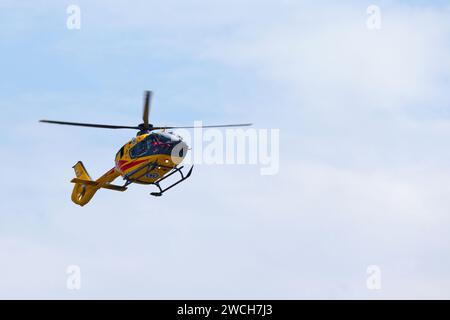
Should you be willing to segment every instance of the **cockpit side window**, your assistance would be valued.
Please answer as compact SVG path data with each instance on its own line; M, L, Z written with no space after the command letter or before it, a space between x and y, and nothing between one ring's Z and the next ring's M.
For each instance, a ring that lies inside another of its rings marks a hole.
M122 158L124 153L124 147L126 146L123 146L118 152L116 155L116 158Z
M131 158L135 158L140 157L145 155L148 149L147 146L147 139L144 140L138 143L133 147L130 150L130 156Z

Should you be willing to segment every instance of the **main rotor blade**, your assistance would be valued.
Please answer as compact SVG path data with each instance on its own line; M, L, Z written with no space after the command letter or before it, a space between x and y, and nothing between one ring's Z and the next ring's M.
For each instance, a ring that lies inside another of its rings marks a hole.
M101 128L114 129L139 129L139 127L135 126L120 126L114 125L94 124L87 123L67 122L62 121L44 120L39 120L39 122L46 123L64 125L78 126L89 127Z
M196 126L168 126L156 127L152 127L151 130L156 130L171 129L198 128L209 128L228 127L237 127L250 126L253 124L251 123L247 123L243 124L232 124L220 125L216 125Z
M150 91L144 91L144 99L143 118L144 128L147 129L149 128L149 123L150 105L152 96L152 92Z

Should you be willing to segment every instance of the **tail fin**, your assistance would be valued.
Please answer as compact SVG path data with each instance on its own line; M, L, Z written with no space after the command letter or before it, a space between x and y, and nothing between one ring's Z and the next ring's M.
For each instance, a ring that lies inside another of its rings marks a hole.
M71 198L73 202L81 206L83 206L89 202L94 195L98 188L94 185L89 184L85 183L75 183ZM78 161L73 167L77 178L93 182L86 169L81 161Z
M92 180L89 175L82 162L80 161L79 161L73 166L75 173L76 177L80 179L87 180Z
M73 202L81 206L83 206L89 202L95 194L97 190L101 188L105 188L120 191L126 190L126 188L115 186L110 184L115 178L120 175L116 172L114 168L110 170L101 177L95 181L92 180L84 166L82 162L78 161L73 167L77 178L74 178L71 182L75 183L71 198Z

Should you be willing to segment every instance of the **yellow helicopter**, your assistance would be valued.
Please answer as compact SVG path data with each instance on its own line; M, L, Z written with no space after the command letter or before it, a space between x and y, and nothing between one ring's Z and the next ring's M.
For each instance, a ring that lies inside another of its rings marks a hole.
M124 126L82 123L47 120L40 120L40 122L54 124L113 129L134 129L138 130L137 136L120 148L115 157L115 166L96 180L92 180L81 161L77 162L73 167L76 177L70 181L75 184L71 198L74 203L82 206L86 205L100 188L121 191L127 190L127 186L133 183L148 185L155 185L160 191L150 193L154 196L160 196L165 192L188 178L192 174L193 165L185 175L180 165L187 153L188 147L181 136L164 130L183 128L197 128L193 126L154 126L149 123L150 106L152 91L144 91L143 123L136 126ZM177 181L163 189L160 184L163 180L177 173L182 177ZM250 126L250 123L242 124L217 125L203 126L201 128ZM122 186L110 183L121 175L125 182Z

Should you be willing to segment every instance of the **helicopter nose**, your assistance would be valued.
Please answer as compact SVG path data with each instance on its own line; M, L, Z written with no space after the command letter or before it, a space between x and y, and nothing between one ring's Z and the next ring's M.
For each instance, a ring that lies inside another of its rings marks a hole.
M188 148L187 144L183 141L180 140L177 144L178 153L177 155L182 158L184 158L186 155Z
M172 156L177 157L184 158L186 155L188 148L187 144L183 141L179 140L178 141L174 141L172 144L171 152Z

